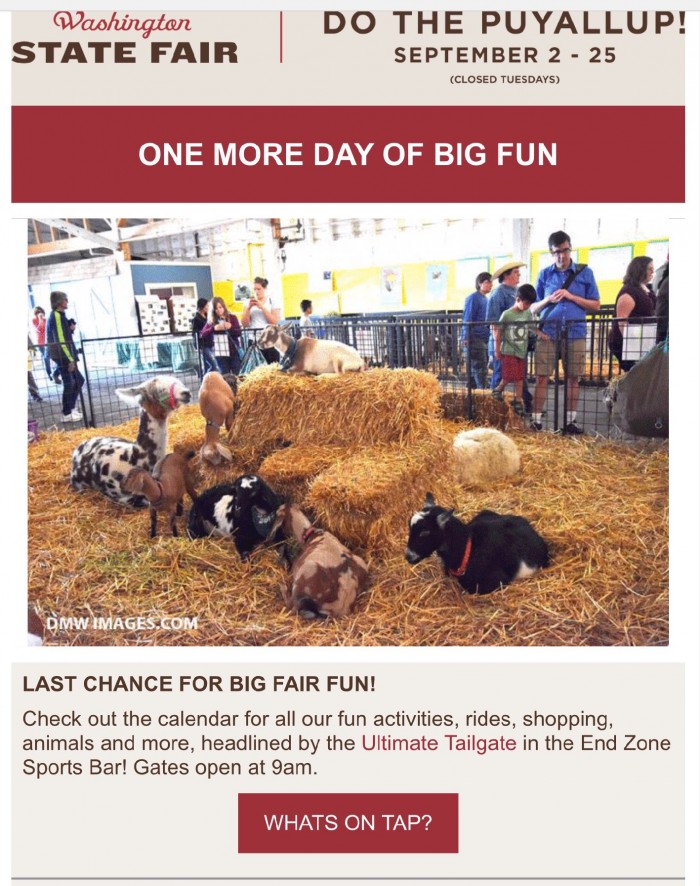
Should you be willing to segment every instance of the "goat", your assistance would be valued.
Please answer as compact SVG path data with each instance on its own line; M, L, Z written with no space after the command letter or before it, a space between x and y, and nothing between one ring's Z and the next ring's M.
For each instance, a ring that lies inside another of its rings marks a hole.
M195 499L189 513L187 530L190 538L208 537L212 535L232 538L242 560L247 560L254 548L264 542L269 534L269 524L283 501L258 475L242 475L232 484L220 484L205 491Z
M282 328L270 325L265 328L258 342L262 349L275 348L282 354L281 369L292 373L307 373L317 375L328 373L338 374L351 371L361 371L366 369L364 360L355 349L341 342L304 337L298 341L284 332Z
M44 624L33 607L29 606L28 609L28 646L39 646L43 645L45 633Z
M126 492L121 484L132 467L142 467L149 471L153 469L157 461L167 453L167 422L170 415L181 405L190 402L191 393L177 378L165 376L158 376L131 388L116 389L116 394L123 401L141 408L139 428L136 441L129 441L120 437L98 436L81 443L74 451L72 457L71 484L76 491L81 491L86 487L95 489L118 503L134 507L147 507L148 501L144 495Z
M230 450L219 442L220 429L223 425L228 433L233 422L237 382L235 376L228 374L224 376L217 372L211 371L204 376L199 392L199 404L200 410L206 422L205 429L205 442L200 451L201 457L214 466L219 465L222 460L231 461L232 457Z
M517 579L531 576L537 569L549 566L549 554L547 545L527 520L519 516L498 514L488 510L481 511L466 525L456 518L453 511L437 506L431 493L427 493L423 508L412 516L409 522L409 536L404 558L412 565L436 553L443 562L446 574L457 578L463 589L470 594L489 594Z
M286 504L280 507L270 530L270 535L281 529L285 536L292 536L302 548L292 565L290 582L283 590L283 599L287 608L308 619L334 617L341 617L348 614L356 599L358 593L368 585L368 566L360 557L351 553L337 538L322 529L316 528L301 510L294 505Z
M173 537L178 537L176 517L183 513L183 499L186 491L193 502L197 496L193 486L188 462L196 455L192 450L183 456L178 453L171 453L165 456L156 463L152 475L145 469L140 467L132 468L122 484L125 491L145 495L150 504L151 539L156 536L158 510L167 513Z

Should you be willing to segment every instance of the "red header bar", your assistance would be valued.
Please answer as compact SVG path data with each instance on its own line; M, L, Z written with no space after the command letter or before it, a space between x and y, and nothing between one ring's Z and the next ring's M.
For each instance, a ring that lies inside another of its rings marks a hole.
M238 794L238 853L458 853L458 794L316 794Z
M685 202L684 107L160 107L15 107L12 112L12 202L175 202L179 203L284 202L562 202L573 203L628 202ZM167 145L178 156L165 158ZM89 147L80 135L90 132ZM640 124L653 119L651 128Z

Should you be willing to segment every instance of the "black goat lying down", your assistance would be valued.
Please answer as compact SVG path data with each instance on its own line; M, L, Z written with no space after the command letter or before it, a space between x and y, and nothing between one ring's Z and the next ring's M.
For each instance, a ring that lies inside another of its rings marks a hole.
M408 563L415 564L435 553L442 559L446 573L456 578L468 594L487 594L518 579L529 576L539 569L549 565L549 554L547 544L527 520L519 516L498 514L488 510L481 511L467 525L455 517L453 511L437 506L431 493L427 493L423 508L412 516L409 522L409 535L405 556Z
M212 535L233 538L241 560L247 559L255 547L263 543L270 532L270 527L283 500L258 475L242 475L231 484L220 484L205 491L195 499L189 513L187 529L190 538L208 537Z

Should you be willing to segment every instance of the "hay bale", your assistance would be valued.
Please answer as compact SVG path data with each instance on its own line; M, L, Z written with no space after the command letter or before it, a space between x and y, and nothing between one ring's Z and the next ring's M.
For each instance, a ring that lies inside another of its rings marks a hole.
M271 487L290 500L303 504L311 483L315 477L325 470L347 458L349 451L344 447L303 445L305 446L291 446L272 453L261 462L258 472Z
M520 454L516 443L500 431L493 428L478 428L459 432L455 437L453 445L453 461L457 482L467 486L479 486L502 480L517 474L520 469Z
M256 370L240 386L238 411L231 436L236 445L264 447L270 440L281 439L287 443L354 447L410 441L420 436L439 414L439 383L432 375L414 370L398 370L376 369L365 372L312 377L286 374L264 366L264 371Z
M471 394L465 389L454 389L441 392L440 404L443 417L447 419L466 419L480 426L489 426L498 428L503 431L511 429L523 429L524 424L523 418L515 413L512 406L515 395L511 392L505 392L503 400L496 400L489 390L472 389Z
M441 494L454 489L450 448L452 438L436 433L435 430L421 442L408 447L398 445L361 450L323 471L311 484L307 501L316 513L322 525L338 536L343 542L367 551L378 552L405 545L405 522L420 504L429 489Z

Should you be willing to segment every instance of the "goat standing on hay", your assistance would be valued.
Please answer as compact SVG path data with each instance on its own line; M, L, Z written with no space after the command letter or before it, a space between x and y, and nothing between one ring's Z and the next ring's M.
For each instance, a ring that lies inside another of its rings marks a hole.
M229 462L233 459L230 450L218 441L222 425L229 432L233 422L237 384L236 377L230 374L223 376L219 372L211 371L204 376L199 392L199 404L200 410L206 422L205 429L205 442L200 451L201 457L216 467L224 460Z
M150 471L167 452L167 422L169 417L179 406L190 402L191 393L177 378L165 376L158 376L132 388L116 389L117 396L128 404L140 406L141 412L137 441L129 441L119 437L97 436L82 443L73 451L72 460L71 484L78 492L87 487L94 488L116 502L134 507L145 507L149 502L143 495L126 492L122 484L131 467L142 467Z
M282 356L281 367L282 371L293 373L307 373L317 375L328 373L337 374L353 371L362 371L367 369L363 359L355 349L341 342L304 337L298 341L284 332L282 327L266 326L258 342L261 349L276 348Z
M353 554L331 534L314 526L302 511L294 505L287 504L280 507L270 530L271 537L281 528L285 536L292 536L302 549L292 565L290 583L282 590L285 605L306 619L334 617L341 617L348 614L354 603L358 593L368 585L368 566L359 556Z
M195 455L194 451L190 451L185 455L170 453L156 463L152 475L144 468L132 468L123 484L125 491L145 495L150 504L151 538L156 537L158 510L167 513L173 537L178 537L176 522L176 516L181 515L183 511L183 499L186 491L194 503L196 496L189 468L189 462Z
M466 525L456 518L453 511L437 506L431 493L427 493L422 510L414 513L409 522L409 536L404 558L413 565L436 553L442 560L447 574L456 578L468 594L487 594L520 578L525 578L549 564L548 546L527 520L520 516L500 515L484 509Z
M248 559L254 548L266 541L270 523L282 502L281 498L257 475L242 475L232 484L220 484L205 491L195 499L189 514L187 530L191 539L213 536L233 538L242 561Z

